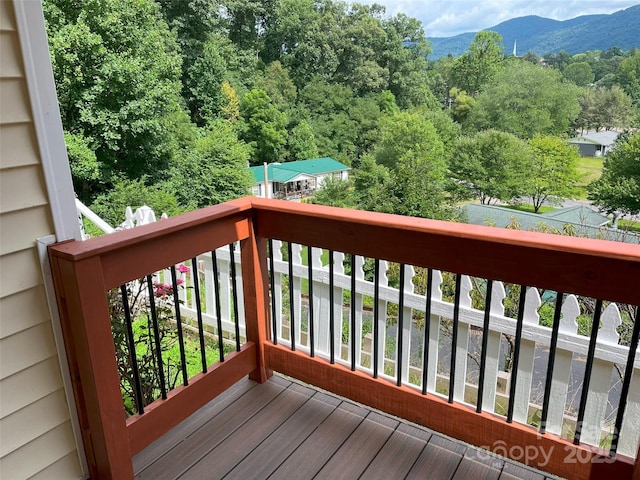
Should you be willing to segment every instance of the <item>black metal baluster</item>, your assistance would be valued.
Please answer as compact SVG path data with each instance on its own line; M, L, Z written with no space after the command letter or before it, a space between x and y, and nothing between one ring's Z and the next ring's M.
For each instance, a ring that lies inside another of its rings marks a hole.
M331 249L329 253L329 321L330 363L335 364L335 348L334 344L335 324L334 292L334 253Z
M162 400L167 398L166 383L164 372L164 364L161 351L161 345L158 322L157 312L155 304L155 300L152 276L148 274L147 279L147 283L152 325L154 333L154 339L156 350L156 359Z
M188 377L183 332L181 318L177 279L175 264L170 267L172 281L174 305L179 347L182 373L183 379L183 383L186 387L188 384Z
M275 291L275 267L273 249L273 240L268 238L270 269L269 273L270 277L271 308L272 326L272 340L275 345L279 344L278 343L277 320L276 316Z
M235 255L235 246L234 242L229 244L230 260L230 274L232 282L233 312L235 329L236 351L240 351L241 347L240 337L239 318L238 303L237 280L236 276Z
M312 252L312 246L307 246L308 252L307 251L308 262L308 298L309 306L308 310L309 334L309 339L310 355L313 359L315 355L315 338L314 315L313 275Z
M455 375L456 369L457 343L459 319L459 307L461 291L461 282L462 274L456 274L454 301L454 315L452 329L452 344L451 351L450 374L448 402L453 404L454 398Z
M196 306L199 340L201 352L202 370L203 374L207 372L206 348L205 341L205 335L203 323L202 310L200 296L199 274L198 267L197 258L193 257L191 262L192 268L191 268Z
M526 297L527 292L526 287L521 285L520 290L517 320L515 345L513 355L510 384L510 391L507 418L507 423L512 423L515 404L515 394L517 383L517 375L519 364L520 351L523 325L524 313Z
M379 297L380 286L379 281L380 263L380 259L375 259L374 266L374 302L373 335L373 378L378 378L379 347L379 303L380 295Z
M492 298L492 289L493 281L489 278L486 285L485 306L483 327L481 356L477 400L477 406L476 410L478 414L482 412L484 389L485 375L489 332L490 324L490 314Z
M404 312L405 266L404 264L400 264L400 276L398 316L397 335L397 352L396 363L397 367L396 369L397 377L396 382L397 386L401 386L402 382L402 375L403 367L402 363L403 351L403 340L404 318Z
M126 285L122 285L120 288L124 311L127 337L129 357L130 357L134 380L135 398L138 414L144 414L144 406L137 358L135 341L133 331L131 315Z
M290 314L289 316L290 320L290 334L291 350L294 351L296 350L296 336L295 313L294 297L293 284L293 271L292 248L292 243L287 241L288 263L288 268L289 276L288 274L289 294L289 302L290 306L289 310Z
M430 319L432 307L432 293L433 271L430 267L427 272L426 300L425 309L425 327L423 345L423 360L422 383L422 394L427 396L428 369L429 365L428 358L429 360L430 326Z
M627 402L628 395L634 368L635 357L638 345L640 334L640 307L636 306L636 314L631 341L629 346L629 350L622 387L613 435L610 450L610 456L614 457L616 455L618 443Z
M351 310L350 314L351 320L350 324L351 358L351 370L356 371L356 337L355 333L356 327L356 304L355 300L356 294L356 258L355 254L351 254L351 303Z
M216 315L217 319L218 339L219 357L221 362L225 362L224 353L224 338L222 324L220 293L219 272L218 273L217 255L216 251L212 249L212 268L215 303Z
M557 292L554 314L552 332L545 383L545 387L540 424L540 433L543 434L546 432L546 424L548 413L552 381L555 359L560 322L562 311L563 293Z
M602 300L596 300L596 302L592 325L588 352L582 389L581 397L573 443L576 445L580 445L580 440L586 408L589 389L597 340L598 331L600 327L600 321L602 310Z

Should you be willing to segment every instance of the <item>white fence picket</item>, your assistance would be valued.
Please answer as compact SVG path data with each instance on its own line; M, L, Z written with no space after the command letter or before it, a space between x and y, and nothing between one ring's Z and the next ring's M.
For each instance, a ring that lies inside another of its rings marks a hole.
M561 434L562 430L569 383L571 372L571 364L574 352L563 348L557 348L555 356L554 369L552 379L546 429L549 433ZM574 295L568 295L562 306L562 317L560 321L559 334L567 336L576 335L578 326L576 320L580 312L578 301ZM574 399L570 399L572 405L576 407Z

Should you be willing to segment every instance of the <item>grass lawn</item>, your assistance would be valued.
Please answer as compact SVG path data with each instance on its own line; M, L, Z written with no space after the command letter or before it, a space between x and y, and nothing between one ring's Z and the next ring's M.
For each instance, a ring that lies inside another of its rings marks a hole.
M586 188L588 184L600 177L603 165L603 157L582 157L578 165L578 171L584 176L582 181L579 185L581 192L581 194L578 199L587 199L587 192Z
M620 219L618 222L618 228L621 230L625 230L635 232L639 232L640 234L640 221L639 221Z
M511 209L524 212L534 213L534 209L533 205L529 204L519 204L517 205L505 205L505 207ZM556 208L550 206L544 205L539 209L538 213L543 213L555 210Z

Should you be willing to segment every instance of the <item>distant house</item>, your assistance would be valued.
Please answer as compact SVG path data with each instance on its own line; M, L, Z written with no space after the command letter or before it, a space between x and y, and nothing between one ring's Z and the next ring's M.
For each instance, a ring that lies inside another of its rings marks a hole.
M583 135L573 138L568 141L569 144L578 146L581 155L585 157L602 157L609 151L619 135L619 132L613 131L603 131L599 132L588 132Z
M281 163L272 163L267 165L267 179L265 183L265 166L249 167L256 182L252 190L253 196L288 199L296 199L313 195L315 190L322 187L323 181L327 178L346 180L348 176L349 167L331 158L321 158Z

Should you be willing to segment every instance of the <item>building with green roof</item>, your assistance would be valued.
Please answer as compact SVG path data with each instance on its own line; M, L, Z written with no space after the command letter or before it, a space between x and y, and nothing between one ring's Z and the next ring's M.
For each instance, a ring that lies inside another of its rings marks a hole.
M331 158L325 157L321 158L281 163L273 163L261 166L250 167L255 183L253 190L253 195L267 198L298 199L312 195L316 189L320 188L327 177L344 180L348 178L349 167ZM267 180L265 183L265 169Z

